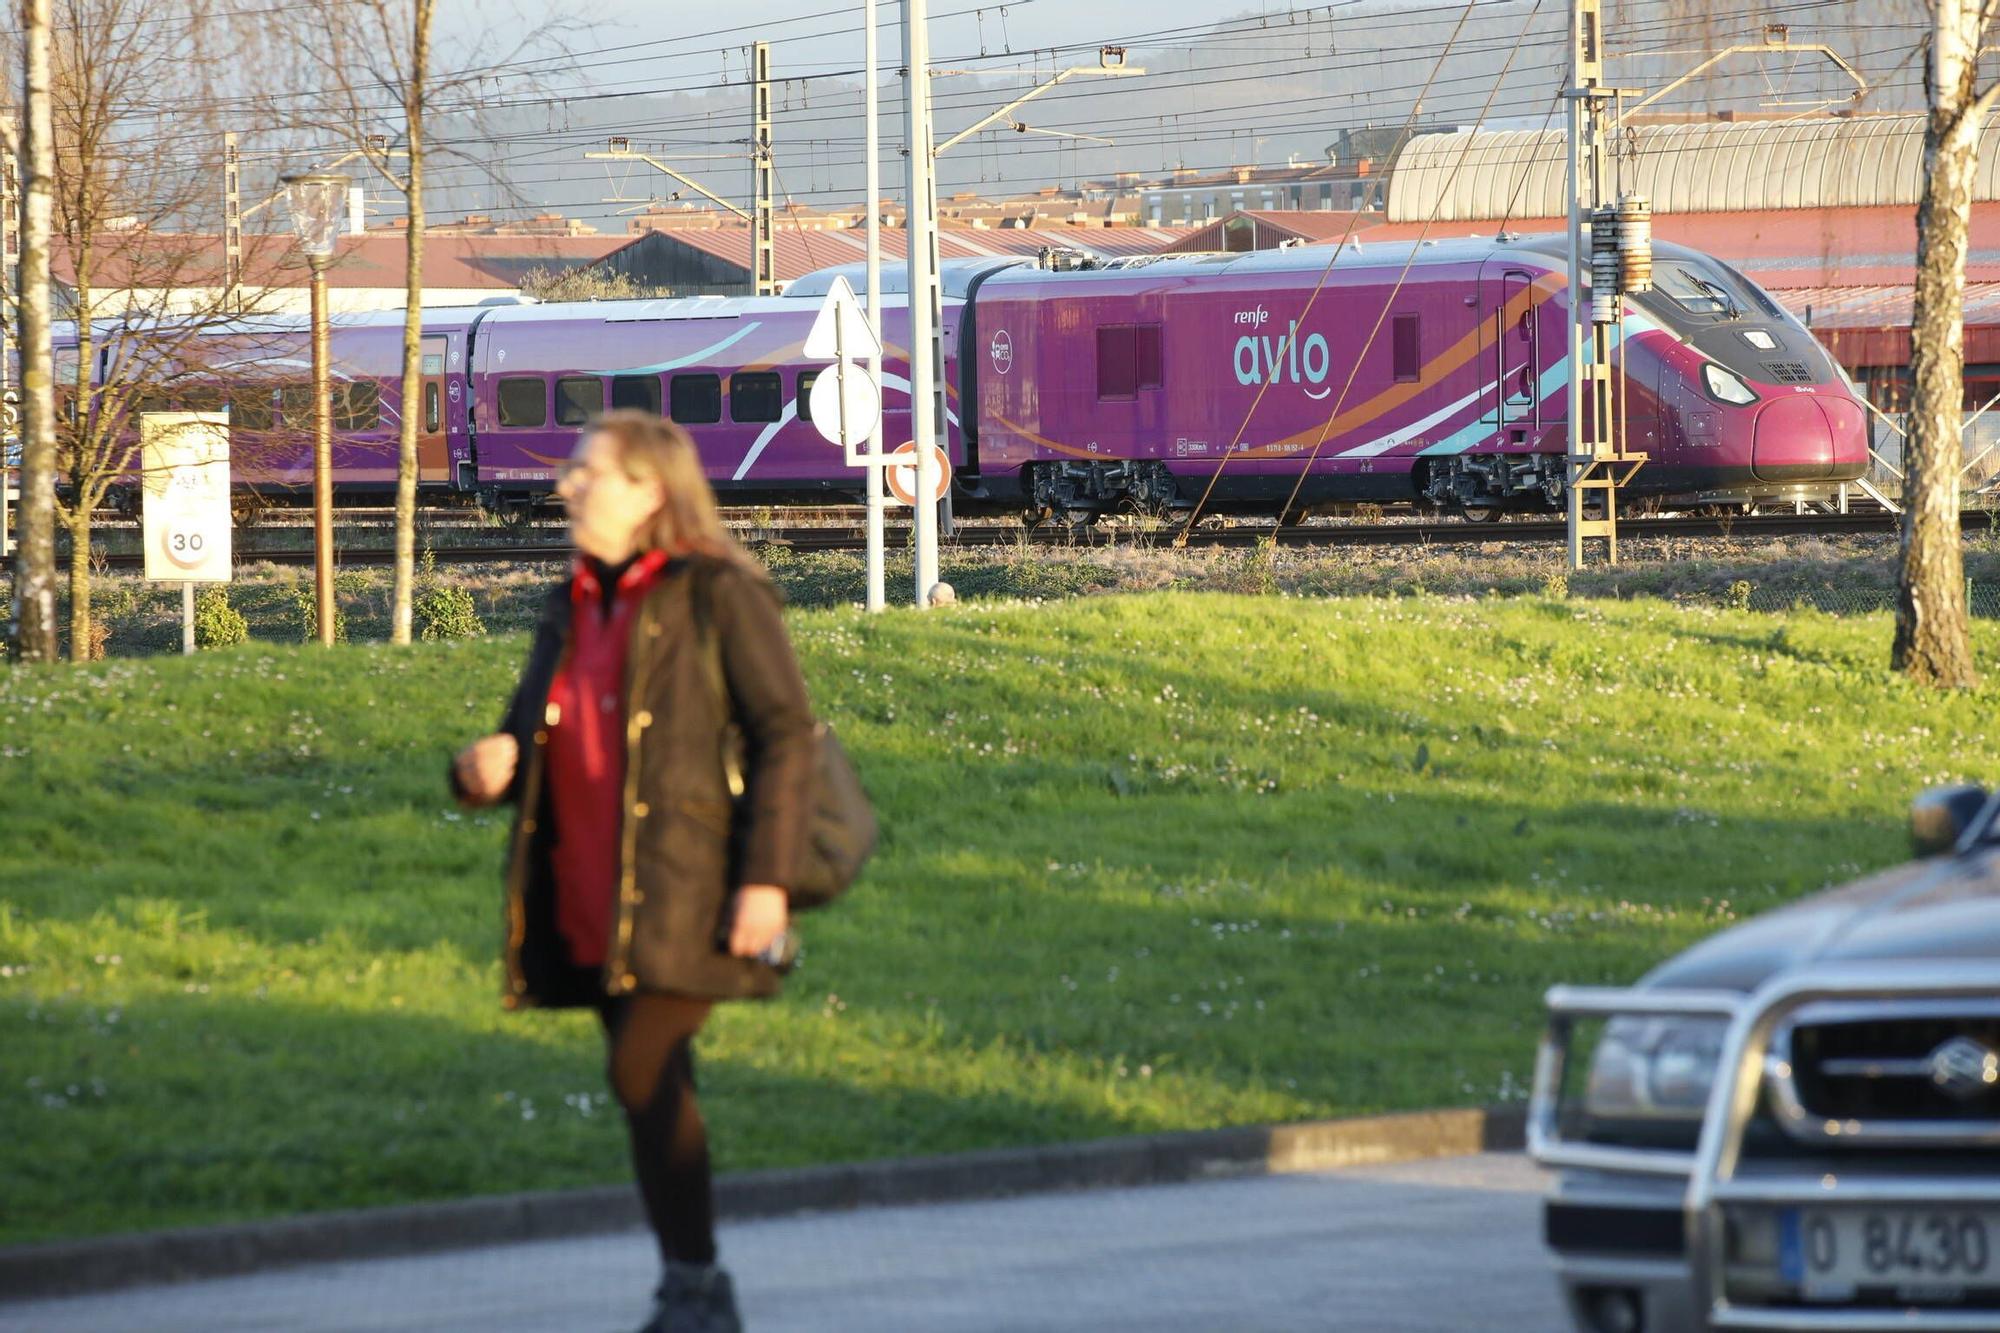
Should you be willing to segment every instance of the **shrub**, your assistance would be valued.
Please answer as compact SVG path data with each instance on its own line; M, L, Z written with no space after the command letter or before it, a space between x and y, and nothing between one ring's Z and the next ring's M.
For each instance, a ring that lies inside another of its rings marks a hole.
M194 624L197 647L216 648L241 644L249 640L246 618L230 604L226 587L211 586L198 593L195 608Z
M1752 583L1746 580L1736 580L1729 585L1727 592L1727 604L1730 608L1738 610L1748 610L1753 589Z
M452 586L433 586L419 593L412 607L421 626L420 638L426 641L469 638L481 636L486 632L471 594L463 588Z
M464 588L439 583L434 552L427 544L417 565L413 614L421 628L419 636L424 642L484 636L486 631L471 594Z
M303 641L310 643L318 640L318 615L316 589L312 583L302 582L294 588L293 594ZM344 642L347 638L346 618L336 592L334 610L334 638L336 642Z
M1567 572L1556 571L1545 574L1542 581L1542 592L1545 597L1552 599L1562 599L1567 598L1569 591Z

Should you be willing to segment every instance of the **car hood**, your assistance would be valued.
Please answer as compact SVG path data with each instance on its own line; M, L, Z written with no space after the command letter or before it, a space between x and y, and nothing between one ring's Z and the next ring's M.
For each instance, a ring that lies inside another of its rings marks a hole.
M1985 847L1966 855L1944 856L1905 864L1751 919L1706 940L1654 969L1640 982L1643 986L1751 991L1784 971L1812 964L1869 961L2000 960L2000 851Z

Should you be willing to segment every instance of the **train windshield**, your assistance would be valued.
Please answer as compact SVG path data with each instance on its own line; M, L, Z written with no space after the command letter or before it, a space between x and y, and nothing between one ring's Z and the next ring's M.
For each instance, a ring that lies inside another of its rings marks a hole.
M1735 295L1720 282L1701 273L1694 265L1672 261L1656 265L1653 275L1654 290L1674 302L1685 313L1732 319L1739 318L1742 312Z

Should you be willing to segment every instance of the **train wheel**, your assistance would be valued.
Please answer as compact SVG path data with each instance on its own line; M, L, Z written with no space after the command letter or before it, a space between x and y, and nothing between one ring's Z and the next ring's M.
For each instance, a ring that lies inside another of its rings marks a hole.
M1468 522L1476 524L1485 524L1497 522L1503 513L1502 508L1497 504L1488 504L1468 503L1460 507L1461 516Z

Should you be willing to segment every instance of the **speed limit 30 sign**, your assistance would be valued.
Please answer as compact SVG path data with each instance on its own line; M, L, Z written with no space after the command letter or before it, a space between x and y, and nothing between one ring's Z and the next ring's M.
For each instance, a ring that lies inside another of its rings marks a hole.
M229 498L228 417L217 413L160 412L141 415L143 513L142 522L146 579L179 582L227 582L231 577L231 518Z

